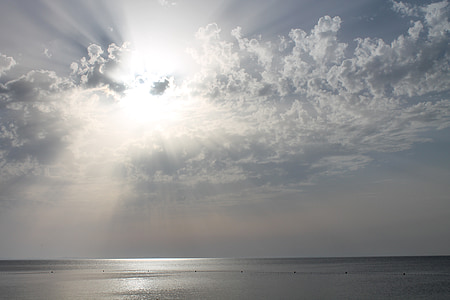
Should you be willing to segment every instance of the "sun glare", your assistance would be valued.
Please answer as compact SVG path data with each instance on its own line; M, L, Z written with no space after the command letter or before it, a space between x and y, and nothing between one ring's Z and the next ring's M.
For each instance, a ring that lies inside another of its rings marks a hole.
M177 112L179 109L174 92L175 86L171 75L175 69L175 61L162 52L156 52L154 48L152 52L145 51L145 49L137 50L135 49L130 51L123 68L117 76L119 80L125 83L126 89L119 102L120 109L122 114L128 122L142 124L160 124L174 121L177 117Z
M135 86L128 89L125 93L124 97L122 97L119 104L124 115L131 122L135 122L141 124L156 124L167 123L176 120L177 118L179 107L176 107L176 101L172 99L169 91L160 91L152 93L155 88L154 83L142 81ZM165 83L169 84L168 81L161 81Z
M128 127L132 126L144 127L155 130L166 130L170 127L179 123L186 117L189 104L187 91L182 82L185 74L190 67L190 62L179 54L180 50L170 44L150 44L146 38L138 38L129 43L126 54L121 58L121 62L114 76L115 80L125 83L126 89L120 97L119 104L119 117L121 122Z

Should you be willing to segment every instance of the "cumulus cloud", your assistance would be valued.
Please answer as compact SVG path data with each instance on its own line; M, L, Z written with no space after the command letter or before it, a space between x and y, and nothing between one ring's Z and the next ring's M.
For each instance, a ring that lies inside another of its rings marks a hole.
M392 6L393 6L393 10L405 16L409 16L409 17L413 16L417 16L419 15L419 11L418 7L411 4L402 2L403 1L398 2L391 0Z
M121 47L113 43L108 46L107 53L98 45L94 44L89 45L87 49L88 58L85 57L81 58L79 62L73 62L70 67L75 78L78 82L89 87L107 86L107 87L116 92L123 92L126 88L125 83L113 77L120 65L122 56L125 56L128 49L128 44L124 43Z
M339 17L323 16L309 33L299 29L293 29L288 36L280 39L277 43L259 38L246 38L239 27L231 32L236 42L221 39L221 31L216 23L199 29L196 36L202 45L191 52L203 68L190 83L193 90L204 97L230 109L247 121L245 146L253 156L253 164L257 165L268 159L278 165L285 161L306 160L302 173L308 176L318 166L322 166L332 158L342 158L342 169L352 170L362 167L372 160L365 155L371 151L398 151L410 148L413 143L427 141L423 134L429 130L448 127L450 103L448 97L449 75L448 29L445 24L448 17L447 1L424 6L407 6L394 2L394 9L414 18L412 11L422 12L422 18L414 21L408 31L389 44L381 39L359 38L355 49L349 52L348 45L338 40L341 21ZM420 97L431 93L438 93L433 101L420 101ZM322 153L313 155L314 149L322 149ZM344 159L345 155L351 157L359 159ZM243 151L241 155L249 155Z
M444 46L449 40L443 35L437 39L436 28L439 24L426 21L424 14L422 19L413 21L409 30L389 44L380 39L359 38L354 49L337 39L341 23L340 17L323 16L309 33L299 29L292 29L288 36L275 40L265 40L262 36L247 38L239 26L231 32L232 40L223 38L220 27L213 23L199 29L196 35L198 46L189 50L201 69L182 84L193 98L201 99L207 109L198 109L194 114L180 122L175 144L167 135L141 141L138 152L132 150L123 156L131 158L122 164L120 175L137 183L138 190L148 193L158 191L158 183L182 189L188 187L198 190L256 186L303 186L323 176L340 175L363 168L373 162L372 152L394 152L409 149L416 143L428 141L427 132L449 127L450 103L448 96L448 50ZM167 83L163 81L160 86L154 85L154 92L166 90ZM442 5L432 14L439 17L447 7ZM418 11L429 11L430 6L414 8ZM436 96L421 99L431 93Z
M10 57L0 53L0 76L5 72L11 69L16 63L16 62L13 57Z
M450 12L449 5L448 1L443 1L441 2L433 3L428 5L421 8L421 10L425 15L425 21L429 27L429 33L430 37L442 39L448 39L448 35L450 30L450 24L449 20Z

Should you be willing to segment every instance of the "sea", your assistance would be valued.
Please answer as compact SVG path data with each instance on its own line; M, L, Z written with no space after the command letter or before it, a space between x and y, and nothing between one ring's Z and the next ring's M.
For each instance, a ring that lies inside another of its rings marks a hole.
M150 259L86 259L44 260L0 260L0 299L149 299L337 299L450 299L450 256L431 256L429 257L368 257L346 258L202 258Z

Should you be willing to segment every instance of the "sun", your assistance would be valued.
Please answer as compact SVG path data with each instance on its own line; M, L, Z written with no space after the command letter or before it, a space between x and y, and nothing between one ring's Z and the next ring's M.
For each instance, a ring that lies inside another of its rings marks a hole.
M161 125L176 121L179 116L181 107L180 101L177 101L176 96L173 91L174 87L171 86L172 78L161 78L157 81L151 81L143 75L140 75L136 80L136 82L125 91L119 102L120 109L124 117L130 122L134 122L139 124L156 125Z
M191 74L188 60L184 61L182 56L178 55L177 49L172 49L168 46L160 45L152 45L142 40L137 43L131 41L127 46L127 52L121 58L120 64L113 76L115 80L124 84L125 90L118 95L118 112L119 120L128 128L135 126L152 130L167 130L179 124L189 117L188 111L192 100L185 80Z
M129 56L123 60L120 70L116 75L116 79L124 83L126 89L119 98L119 106L121 114L128 122L142 124L155 124L172 121L176 118L176 113L179 109L176 103L175 86L173 73L175 69L174 60L163 53L148 52L141 49L141 51L134 49L129 52Z

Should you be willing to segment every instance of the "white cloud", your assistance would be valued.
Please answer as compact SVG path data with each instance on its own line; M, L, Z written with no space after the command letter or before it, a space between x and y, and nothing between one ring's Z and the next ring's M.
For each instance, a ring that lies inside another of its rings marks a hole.
M13 57L7 56L5 55L0 53L0 76L5 72L11 69L16 63L16 62Z
M418 16L418 7L411 4L402 2L403 1L398 2L391 0L391 2L393 6L394 11L395 11L405 16L410 16L408 17L414 16Z
M47 48L44 49L44 54L47 58L51 58L53 55L49 49Z
M173 6L177 4L177 1L171 0L158 0L159 4L166 7L171 6Z
M448 39L448 35L450 31L450 24L449 20L450 14L450 10L448 0L440 2L433 3L426 6L422 7L422 10L425 14L425 21L429 28L429 33L430 37L434 38L443 39Z
M126 83L116 78L116 74L120 72L120 64L126 65L126 61L122 62L121 59L128 53L128 43L124 43L121 47L113 43L108 46L107 56L104 51L99 45L91 44L87 49L89 59L85 57L82 57L79 62L73 62L70 66L72 73L75 77L76 81L89 87L96 87L105 85L115 92L123 92L126 87ZM127 66L121 66L125 68Z
M199 30L197 37L201 44L198 51L192 51L202 68L198 75L189 85L199 94L228 108L246 120L247 147L251 149L264 140L265 158L274 161L297 159L315 147L330 149L315 157L308 157L310 165L325 161L328 157L365 156L371 151L398 151L408 149L415 143L428 140L422 136L428 130L448 128L449 110L448 87L450 83L447 75L449 58L447 29L438 22L426 21L434 19L441 19L448 14L447 6L442 3L437 5L410 8L416 11L425 11L429 14L414 22L406 33L387 45L382 39L360 38L351 56L346 52L348 45L337 40L341 21L339 17L322 17L310 33L294 28L289 35L290 41L282 37L277 44L272 41L265 41L262 37L251 39L245 37L239 27L230 32L237 42L232 43L221 38L221 31L215 23ZM358 160L349 159L342 169L352 170L351 163L359 168L372 160L368 159ZM417 98L431 93L443 93L432 102L416 104ZM253 163L258 164L257 155ZM330 145L341 145L336 148Z
M100 46L95 44L91 44L87 49L89 57L88 63L92 65L96 63L100 63L100 64L104 62L104 60L101 56L104 52Z

